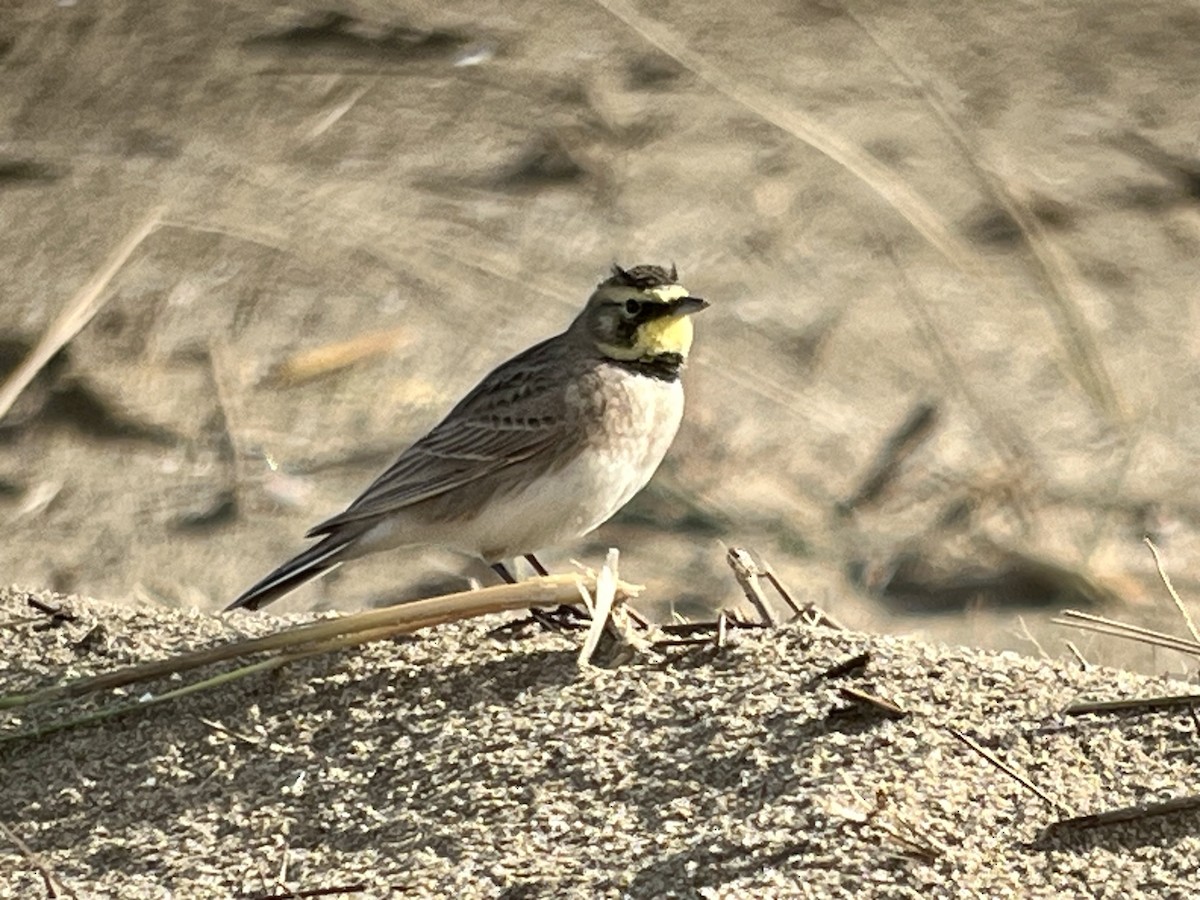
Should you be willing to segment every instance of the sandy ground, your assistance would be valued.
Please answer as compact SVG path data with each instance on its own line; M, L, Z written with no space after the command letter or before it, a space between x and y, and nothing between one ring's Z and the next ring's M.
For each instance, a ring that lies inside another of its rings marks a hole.
M458 878L491 894L713 892L832 890L1058 890L1120 894L1135 884L1193 893L1181 860L1197 850L1188 830L1166 822L1049 846L1037 840L1050 811L946 737L947 721L992 740L1063 802L1090 811L1194 784L1196 734L1189 718L1100 719L1057 727L1056 710L1082 692L1121 696L1164 687L1111 671L1073 672L1068 637L1089 661L1191 678L1195 660L1054 628L1048 617L1072 605L1183 634L1140 539L1154 536L1188 605L1199 594L1200 310L1194 296L1200 247L1200 10L1184 0L1137 5L987 0L953 10L921 0L811 0L746 8L723 3L529 2L176 2L14 0L0 10L0 376L20 364L127 235L156 213L161 221L103 287L94 316L0 418L0 581L106 599L127 608L81 607L114 629L101 655L71 650L78 628L1 630L3 687L42 681L278 624L223 624L207 615L298 548L305 528L337 510L496 362L564 326L611 262L677 262L687 286L713 303L700 320L685 426L653 486L592 538L542 555L558 571L614 545L658 614L706 614L739 601L722 545L754 547L801 600L814 600L856 628L1038 655L1038 662L898 639L787 633L745 640L727 653L580 677L559 638L496 646L473 627L307 665L167 711L4 750L3 819L68 883L115 893L259 891L287 864L287 884L310 886L349 876L436 893ZM474 569L435 551L364 561L288 598L282 612L358 608L459 588ZM876 654L869 680L920 712L901 724L830 719L834 687L808 682L819 669L865 645ZM945 847L928 863L833 811L853 789ZM40 889L28 861L0 842L18 890Z
M352 896L577 897L1192 897L1200 888L1197 812L1085 830L1046 831L1059 818L1186 795L1200 779L1197 721L1188 711L1065 717L1062 710L1076 700L1145 697L1186 691L1181 683L876 636L802 628L735 634L728 646L674 649L614 670L578 670L576 641L557 634L498 641L484 620L340 655L320 657L124 718L14 743L13 733L63 716L64 710L4 716L0 729L0 822L25 844L27 855L0 838L0 897L46 896L36 864L79 897L263 897L341 886ZM67 603L77 620L50 629L12 623L30 612L20 591L0 594L0 695L279 627L279 618L240 616L228 624L201 613L139 610L42 594L45 603ZM873 714L838 694L844 686L880 695L910 711L901 721ZM958 728L1037 785L1041 800L953 738ZM861 652L870 654L866 667L832 679L821 674ZM97 622L107 634L79 646Z
M946 16L935 3L805 2L766 7L752 17L718 2L638 9L616 1L560 5L550 17L540 3L175 3L148 10L117 0L61 4L10 2L0 17L0 319L0 370L16 364L127 233L160 207L167 223L143 242L102 293L100 312L0 421L0 581L214 609L301 546L305 527L337 510L496 361L563 326L611 261L676 261L693 291L709 298L689 379L690 415L654 487L592 541L546 550L555 568L617 544L668 611L730 602L719 542L756 547L797 591L838 607L859 626L1035 652L1013 612L1058 656L1063 635L1041 628L1044 609L1126 603L1140 622L1178 628L1139 539L1156 535L1185 594L1197 567L1198 334L1193 274L1200 224L1186 157L1196 151L1200 12L1179 0L1131 8L1087 2L979 3ZM462 585L461 560L411 552L363 564L296 595L289 608L356 608ZM931 412L878 491L853 503L889 437L923 407ZM958 252L938 250L893 208L900 191L915 194ZM874 188L805 141L842 142L877 168ZM1181 156L1181 169L1113 145L1127 131ZM358 362L329 372L329 346L350 341ZM325 377L305 379L305 352L324 350ZM1127 655L1118 660L1159 670L1177 661Z

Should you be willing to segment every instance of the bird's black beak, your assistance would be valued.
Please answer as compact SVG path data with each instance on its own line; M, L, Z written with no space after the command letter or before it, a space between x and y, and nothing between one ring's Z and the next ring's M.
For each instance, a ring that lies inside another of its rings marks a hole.
M706 300L695 297L689 296L672 300L669 305L672 315L678 316L685 315L690 315L701 311L710 305Z

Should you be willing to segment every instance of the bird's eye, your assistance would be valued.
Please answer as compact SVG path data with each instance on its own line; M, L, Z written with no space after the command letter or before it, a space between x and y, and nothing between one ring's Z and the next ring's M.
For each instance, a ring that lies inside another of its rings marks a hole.
M635 299L628 299L624 305L624 311L626 315L632 317L637 315L640 311L642 307L641 302Z

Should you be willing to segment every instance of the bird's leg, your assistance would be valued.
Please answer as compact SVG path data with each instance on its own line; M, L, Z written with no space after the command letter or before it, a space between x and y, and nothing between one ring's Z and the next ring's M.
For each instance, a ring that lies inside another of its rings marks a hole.
M554 610L543 615L550 617L562 628L578 628L578 621L590 621L590 617L575 605L563 604ZM524 558L537 574L542 577L547 577L551 574L540 562L534 554L524 554ZM548 624L539 617L543 625Z
M550 614L542 610L530 608L530 618L511 622L501 628L507 631L529 622L535 622L541 625L544 630L560 631L561 629ZM502 561L491 565L492 570L507 584L512 585L519 583ZM499 633L500 629L497 629L495 633Z
M530 553L524 555L524 558L536 573L542 577L548 577L550 574L548 570L543 566L534 554Z
M563 604L554 610L530 609L531 617L546 630L559 631L576 629L581 627L577 622L589 619L583 612L572 606ZM492 570L507 584L516 584L517 580L502 561L491 565ZM539 576L546 577L550 574L533 554L526 554L524 557Z
M507 584L516 584L517 580L509 571L502 561L491 565L492 570Z

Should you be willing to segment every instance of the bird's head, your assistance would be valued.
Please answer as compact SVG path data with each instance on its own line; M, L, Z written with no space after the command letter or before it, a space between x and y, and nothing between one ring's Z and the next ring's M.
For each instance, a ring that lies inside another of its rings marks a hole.
M679 284L675 266L669 270L653 265L638 265L627 270L615 265L612 275L599 284L572 328L586 336L603 356L625 362L650 362L674 358L681 364L686 358L693 340L691 315L709 306L705 300L691 296L686 288Z

